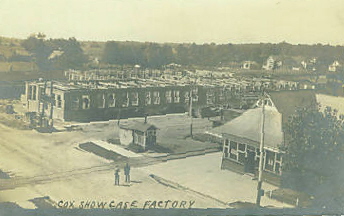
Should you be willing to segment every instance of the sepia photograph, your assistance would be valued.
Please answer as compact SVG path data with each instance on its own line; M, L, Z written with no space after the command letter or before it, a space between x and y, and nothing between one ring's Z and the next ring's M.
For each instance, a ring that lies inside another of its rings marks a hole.
M344 1L338 0L84 0L0 0L0 215L263 215L344 215Z

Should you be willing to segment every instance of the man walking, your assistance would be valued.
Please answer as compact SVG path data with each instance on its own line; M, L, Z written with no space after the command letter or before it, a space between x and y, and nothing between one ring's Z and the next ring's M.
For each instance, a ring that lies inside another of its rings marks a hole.
M124 168L125 178L125 182L130 183L130 167L128 163L127 162Z
M119 185L119 174L120 170L117 168L114 175L115 175L115 185Z

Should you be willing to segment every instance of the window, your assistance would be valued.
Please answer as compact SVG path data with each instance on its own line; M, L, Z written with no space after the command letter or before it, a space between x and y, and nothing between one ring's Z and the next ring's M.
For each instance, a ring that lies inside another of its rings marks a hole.
M115 107L116 105L116 98L115 93L113 93L109 95L109 105L107 106L111 107Z
M246 145L244 144L239 143L239 150L241 151L245 151L246 149Z
M255 157L256 161L259 161L260 157L260 149L258 148L257 147Z
M97 97L97 102L98 108L105 108L105 95L103 94L98 94Z
M281 168L280 163L276 163L275 170L276 174L281 174Z
M122 107L128 107L129 105L129 93L124 93L123 96L123 102Z
M275 158L275 154L274 152L266 151L266 158L265 165L265 169L270 171L274 171L274 170L273 167L274 169Z
M139 102L138 92L132 92L131 95L131 102L132 106L138 106Z
M73 97L71 101L71 109L74 110L78 110L79 108L79 98L77 97Z
M136 133L134 133L134 144L138 144L138 134Z
M179 103L180 101L180 91L178 90L174 90L173 94L174 92L174 97L173 95L174 99L174 103Z
M228 139L225 140L224 149L224 157L227 158L228 158L230 148L229 150L229 146Z
M237 160L238 157L237 154L230 153L230 158L234 160Z
M198 88L194 88L193 90L192 88L192 98L193 102L197 102L198 100Z
M172 103L172 91L171 90L167 90L165 93L166 99L166 103Z
M85 109L89 109L90 107L90 100L89 95L83 95L82 98L82 103L83 101L82 108Z
M32 99L35 100L36 100L37 88L36 86L33 86L32 95Z
M139 135L137 135L138 137L138 142L137 140L138 144L143 145L144 144L144 140L143 136Z
M209 105L214 103L214 91L211 89L209 89L206 94L206 99L207 97L206 101L207 99L207 104Z
M28 99L32 99L32 86L29 85L28 91L27 94Z
M230 141L230 158L238 162L243 164L245 162L246 154L246 144L239 143L232 141Z
M270 157L269 157L267 161L267 164L271 166L273 166L274 162L274 159Z
M245 162L245 160L246 154L242 152L238 152L238 162L242 163L243 165Z
M246 144L239 143L238 146L238 153L239 157L238 158L238 162L242 163L242 165L245 161L246 155L247 154L246 149Z
M231 149L237 150L237 142L231 141L230 140L230 145Z
M187 105L190 101L189 96L189 92L188 91L184 93L185 102Z
M155 136L156 135L156 131L154 130L150 130L148 131L147 132L147 136Z
M238 156L238 153L237 148L238 150L237 144L236 142L230 141L230 158L235 159L233 160L237 160Z
M219 101L223 102L225 100L224 93L224 89L220 89L218 93L218 97Z
M158 91L154 91L153 94L153 103L156 105L160 104L160 99L159 92Z
M57 108L61 108L62 106L62 102L61 95L56 95L56 100L55 98L56 102L55 101Z
M145 95L145 103L146 105L150 105L151 103L151 92L146 92Z

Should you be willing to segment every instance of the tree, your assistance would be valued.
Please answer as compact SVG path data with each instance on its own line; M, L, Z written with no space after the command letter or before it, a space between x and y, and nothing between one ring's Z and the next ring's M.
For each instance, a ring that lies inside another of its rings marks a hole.
M52 45L50 46L54 47L54 50L59 50L63 53L59 56L54 60L53 59L54 66L55 68L60 69L78 69L82 68L84 64L88 61L87 57L84 53L79 42L74 38L69 38L68 40L62 39L55 39L51 41Z
M329 208L337 208L342 207L344 203L344 199L342 195L344 191L344 153L344 116L339 116L337 111L327 107L323 112L319 112L316 108L305 108L297 111L297 114L291 117L286 127L286 132L287 152L284 159L282 183L282 186L287 187L313 195L315 198L314 204L318 206L325 206Z
M40 37L36 37L36 35L32 35L22 42L22 46L29 52L33 54L33 58L35 62L41 70L49 70L50 68L50 63L48 60L49 55L50 55L53 49L45 44L45 41L43 35L40 35Z
M68 69L79 69L87 62L87 58L83 51L79 42L75 38L63 39L52 39L46 40L43 32L38 34L32 35L22 42L22 46L29 52L33 54L33 58L40 70ZM50 55L56 50L60 51L61 55L59 55L55 58L49 59Z

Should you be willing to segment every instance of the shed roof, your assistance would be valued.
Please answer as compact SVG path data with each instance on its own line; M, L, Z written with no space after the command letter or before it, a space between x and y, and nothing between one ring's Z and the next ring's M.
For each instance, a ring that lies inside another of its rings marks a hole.
M248 144L253 145L259 146L260 142L261 134L261 128L262 108L256 108L245 111L242 115L223 125L210 130L209 133L214 134L221 135L224 137L235 139L239 142L244 142ZM264 143L266 148L270 148L277 149L283 142L282 121L282 117L275 107L266 107L265 106L265 117L264 131L265 135L265 141Z

